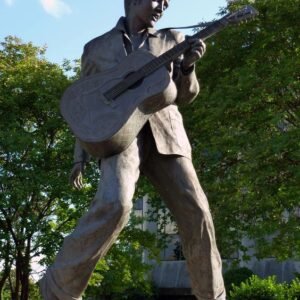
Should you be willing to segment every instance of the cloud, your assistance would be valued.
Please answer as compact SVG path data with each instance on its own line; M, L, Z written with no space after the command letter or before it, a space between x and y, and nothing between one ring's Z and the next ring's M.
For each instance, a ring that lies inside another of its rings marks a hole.
M9 6L12 6L14 4L14 0L4 0L5 4Z
M65 3L61 0L40 0L42 6L46 12L54 17L59 18L66 14L70 14L71 12L71 8ZM11 0L5 0L8 1L13 1Z

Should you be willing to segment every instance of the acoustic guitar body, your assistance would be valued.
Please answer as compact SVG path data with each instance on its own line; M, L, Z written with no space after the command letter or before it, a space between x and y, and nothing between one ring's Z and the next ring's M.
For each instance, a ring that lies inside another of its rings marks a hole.
M70 86L65 92L61 100L60 107L61 112L74 134L80 141L84 149L93 156L99 158L107 157L124 151L132 142L152 114L174 102L177 95L177 90L166 67L161 67L129 88L114 99L110 99L106 96L106 92L109 91L122 81L126 81L126 77L140 69L156 57L147 51L142 50L138 50L125 58L123 62L112 69L80 79Z
M119 153L126 149L132 142L152 114L174 102L177 95L177 90L175 84L171 79L168 71L165 66L191 48L189 41L185 40L157 57L144 50L139 50L126 57L122 63L111 69L79 80L69 87L64 94L61 101L61 112L76 137L81 141L82 145L91 155L101 158ZM228 13L220 19L211 23L191 37L204 40L225 28L230 24L236 24L251 19L259 13L252 6L247 5L236 11Z

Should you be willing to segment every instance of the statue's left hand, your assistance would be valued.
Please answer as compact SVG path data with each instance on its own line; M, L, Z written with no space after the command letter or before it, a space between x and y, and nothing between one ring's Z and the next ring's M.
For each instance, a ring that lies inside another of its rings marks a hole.
M201 58L204 54L206 50L206 45L201 39L190 37L186 37L187 41L190 43L191 47L184 55L183 62L182 60L182 65L183 69L188 69L194 65L197 60Z

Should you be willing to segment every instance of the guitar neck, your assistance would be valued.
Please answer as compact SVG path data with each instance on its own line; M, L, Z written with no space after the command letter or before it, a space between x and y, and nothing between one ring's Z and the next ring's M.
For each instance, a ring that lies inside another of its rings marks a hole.
M173 61L188 50L191 48L190 44L185 38L185 40L151 61L135 72L131 74L119 83L104 94L108 101L112 101L129 88L137 82L162 67ZM203 41L216 33L220 31L228 25L226 16L214 22L191 37L192 38L201 38Z
M144 66L139 71L143 74L139 74L145 76L150 74L159 68L173 61L188 50L191 48L190 43L186 40L183 41L172 48ZM199 38L203 40L207 40L206 39L220 31L227 26L227 22L224 21L226 17L214 22L210 25L197 33L190 38Z

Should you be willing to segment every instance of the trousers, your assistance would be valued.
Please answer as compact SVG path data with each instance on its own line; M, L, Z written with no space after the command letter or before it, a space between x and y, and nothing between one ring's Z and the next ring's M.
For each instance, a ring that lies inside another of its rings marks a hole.
M150 128L146 126L131 145L123 153L101 160L101 178L98 189L89 209L79 221L73 233L66 237L60 250L52 266L50 266L39 284L44 300L57 300L81 299L81 295L87 286L90 277L98 260L104 256L112 245L127 222L132 208L132 201L136 184L141 172L147 177L158 191L173 215L177 223L193 291L198 300L225 299L225 293L222 272L222 263L216 243L213 222L207 199L202 189L190 158L174 155L163 155L158 152Z

